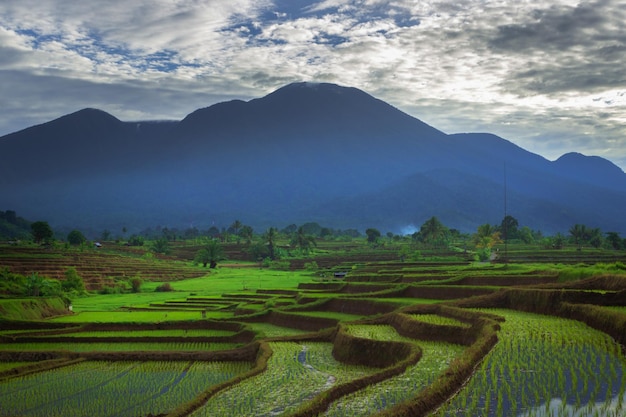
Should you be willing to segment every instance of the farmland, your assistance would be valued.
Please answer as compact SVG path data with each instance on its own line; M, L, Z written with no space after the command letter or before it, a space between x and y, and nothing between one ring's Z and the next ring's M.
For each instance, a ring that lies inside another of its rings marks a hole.
M69 266L84 274L89 292L71 298L72 312L64 300L27 297L1 299L0 314L0 416L74 415L79 416L315 416L430 416L617 417L626 414L626 297L625 252L614 251L545 250L512 244L508 262L477 262L462 251L422 249L419 258L403 259L400 246L371 247L365 244L321 243L312 255L290 258L284 267L272 268L238 257L236 244L227 249L233 259L213 270L190 263L193 246L178 245L170 256L151 257L136 249L114 248L109 251L1 247L0 265L17 273L53 273L60 277ZM103 290L139 274L144 281L140 292ZM170 292L156 290L164 282L172 283ZM317 268L304 267L315 259Z

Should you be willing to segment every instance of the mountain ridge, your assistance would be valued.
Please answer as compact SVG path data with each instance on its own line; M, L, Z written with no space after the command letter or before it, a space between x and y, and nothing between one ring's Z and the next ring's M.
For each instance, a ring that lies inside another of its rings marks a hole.
M0 206L34 218L43 218L60 225L96 229L124 227L141 229L148 226L222 223L226 226L236 218L258 227L314 220L332 227L351 228L377 227L398 230L409 223L418 226L424 216L440 216L448 226L470 231L482 223L500 223L505 177L511 201L511 212L522 224L548 232L565 231L575 222L625 232L626 223L614 208L626 205L626 174L609 160L570 152L553 162L490 133L447 134L356 88L323 83L292 83L265 96L247 101L233 100L198 109L181 120L125 122L101 110L88 108L0 137ZM579 194L593 195L594 201L586 201Z

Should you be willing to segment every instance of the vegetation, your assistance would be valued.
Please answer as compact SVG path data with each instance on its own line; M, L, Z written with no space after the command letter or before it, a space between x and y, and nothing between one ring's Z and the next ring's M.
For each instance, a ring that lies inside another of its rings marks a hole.
M474 234L461 234L431 216L414 236L382 235L371 227L362 237L310 223L246 235L247 226L236 220L226 230L215 227L209 240L201 230L162 229L144 237L146 245L105 241L101 248L57 244L52 240L44 247L28 242L3 244L0 257L0 347L0 415L147 415L183 416L222 415L348 416L361 415L394 416L425 415L447 416L572 415L622 416L626 402L626 360L619 344L626 344L626 255L618 233L594 233L600 245L573 235L545 237L509 217L496 225L482 224ZM167 253L153 251L159 241L167 243Z

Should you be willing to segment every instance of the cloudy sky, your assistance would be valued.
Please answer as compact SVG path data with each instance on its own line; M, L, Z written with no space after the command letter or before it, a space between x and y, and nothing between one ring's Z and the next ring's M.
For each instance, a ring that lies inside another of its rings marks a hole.
M446 132L492 132L551 160L570 150L606 157L626 170L626 0L573 1L495 0L442 1L438 0L130 0L1 0L0 9L0 136L89 106L102 109L123 120L181 119L192 110L235 98L246 100L262 96L293 81L321 81L359 88Z

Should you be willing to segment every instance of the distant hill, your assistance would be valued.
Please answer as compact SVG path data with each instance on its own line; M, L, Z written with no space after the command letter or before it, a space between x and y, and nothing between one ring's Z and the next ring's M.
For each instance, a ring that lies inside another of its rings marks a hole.
M25 239L29 239L31 236L31 222L17 215L15 211L11 210L7 210L5 211L0 211L0 241L4 240Z
M482 132L448 135L359 90L330 84L296 83L249 102L234 100L197 110L180 121L156 122L124 122L100 110L86 109L0 138L0 206L14 209L33 219L45 219L57 227L78 227L98 233L104 229L134 231L150 226L189 227L227 226L236 218L258 229L312 221L332 227L364 229L369 226L397 232L408 224L418 226L431 216L437 216L448 226L471 232L482 223L499 223L503 216L505 177L508 213L517 218L520 224L547 232L564 232L576 222L626 234L626 221L621 212L626 203L626 174L608 160L570 152L554 162L525 150L500 137Z

